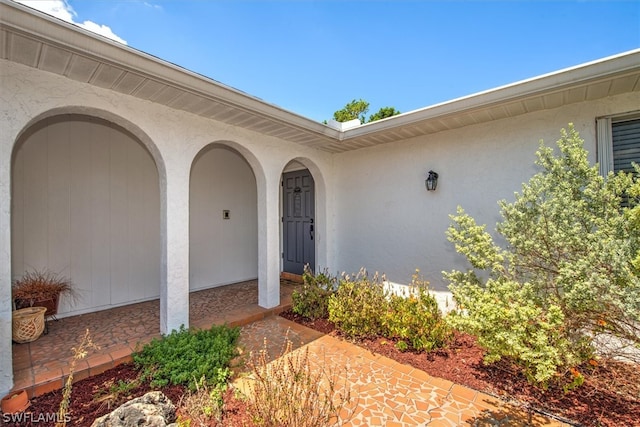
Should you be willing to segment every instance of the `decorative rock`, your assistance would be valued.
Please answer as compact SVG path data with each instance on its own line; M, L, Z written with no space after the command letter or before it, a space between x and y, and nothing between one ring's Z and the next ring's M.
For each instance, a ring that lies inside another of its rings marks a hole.
M157 427L166 427L177 426L174 423L176 419L176 409L172 402L162 392L154 391L125 403L110 413L97 419L93 422L92 427L136 427L140 426Z

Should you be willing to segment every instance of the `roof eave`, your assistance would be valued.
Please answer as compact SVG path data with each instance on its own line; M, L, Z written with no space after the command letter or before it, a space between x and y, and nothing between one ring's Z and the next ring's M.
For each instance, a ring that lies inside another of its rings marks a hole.
M490 107L500 104L504 104L529 98L541 96L594 83L603 80L640 72L640 48L630 51L529 79L473 94L405 113L382 120L366 124L343 132L342 140L354 138L419 122Z
M157 57L89 31L85 29L10 0L0 0L0 26L9 27L14 31L18 31L25 36L48 43L53 43L60 47L153 77L173 86L205 95L232 107L255 113L263 117L304 129L310 132L339 140L339 131L251 95L207 77ZM33 15L39 17L38 21L34 21ZM79 32L84 37L77 37Z
M217 120L316 149L332 152L348 151L410 137L526 113L535 110L552 108L587 99L586 94L583 98L566 96L575 89L583 89L586 93L593 87L625 79L625 91L640 91L640 49L635 50L445 102L346 130L338 130L284 109L202 75L114 41L9 0L0 0L0 27L3 31L35 42L40 48L51 47L88 58L97 63L137 75L192 98L197 98L198 106L204 104L207 108L199 111L184 104L180 105L150 96L145 98L135 92L125 92L103 80L101 87L139 97L177 109L183 109L213 120ZM50 71L38 63L39 52L35 47L31 48L29 60L22 60L26 53L10 54L9 34L0 47L0 57L32 67ZM610 89L600 93L596 97L608 96L616 93ZM100 87L100 82L80 80ZM553 102L545 103L544 97L554 98ZM516 109L509 107L518 104Z

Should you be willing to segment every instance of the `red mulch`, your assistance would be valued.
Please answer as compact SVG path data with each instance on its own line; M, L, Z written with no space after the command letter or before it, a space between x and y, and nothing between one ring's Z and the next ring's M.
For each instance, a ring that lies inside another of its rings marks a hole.
M514 400L529 406L546 415L552 415L562 421L576 425L599 427L640 426L640 369L635 365L612 361L600 361L599 366L581 369L586 381L583 385L565 393L561 387L550 387L547 391L531 386L513 364L503 361L486 367L482 361L484 352L476 343L475 337L461 333L456 333L453 343L446 349L425 353L397 350L392 340L380 338L355 342L361 347L424 371L433 376L446 379L458 384L510 400ZM325 319L313 321L301 317L289 311L280 315L287 318L327 334L339 335L332 323Z
M139 376L139 372L133 364L124 364L108 370L103 373L77 382L73 385L69 413L69 426L90 426L95 419L108 413L127 401L140 396L154 389L146 382L119 396L114 400L109 398L109 391L112 385L116 384L120 381L127 382L133 381ZM53 426L54 422L50 422L52 415L57 413L62 397L62 390L57 390L31 399L31 406L26 410L27 415L18 422L5 422L4 416L0 416L0 425L14 427L36 427ZM243 403L233 397L231 390L225 396L225 418L219 423L212 422L211 426L221 426L230 427L251 425L245 422L247 418ZM179 402L186 390L183 386L172 385L154 390L161 390L178 408L177 412L180 416Z
M585 383L580 387L566 393L560 388L551 388L545 391L531 386L515 367L506 361L486 367L482 362L483 353L472 336L456 332L454 341L448 349L427 353L402 352L396 349L393 341L381 338L356 342L360 346L438 377L510 400L515 400L528 405L544 413L551 414L566 422L587 427L640 426L640 371L637 366L611 361L603 362L597 367L585 372ZM77 382L73 385L70 409L70 426L90 426L94 419L109 412L123 403L152 390L147 383L142 384L113 400L105 399L111 386L119 381L133 381L139 374L132 364L124 364L103 373ZM29 418L34 422L6 423L4 418L0 417L0 424L13 427L44 426L42 418L58 412L62 391L56 391L32 399ZM250 425L243 403L233 397L230 390L225 396L225 410L224 419L216 425L228 427ZM282 316L327 334L339 336L333 324L324 318L313 322L286 311ZM160 389L178 406L185 389L179 386L168 386Z

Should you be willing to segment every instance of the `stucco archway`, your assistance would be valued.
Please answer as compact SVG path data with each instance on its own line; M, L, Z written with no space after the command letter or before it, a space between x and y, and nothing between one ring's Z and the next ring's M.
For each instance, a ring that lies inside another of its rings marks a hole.
M72 105L51 109L40 113L24 124L21 130L16 137L11 151L14 152L16 143L22 139L35 125L51 117L74 115L92 117L104 120L110 122L128 132L136 138L140 143L144 145L151 155L157 168L160 182L162 183L166 181L166 172L165 163L159 150L149 135L137 125L121 116L106 110L97 108L78 105Z
M190 177L189 213L190 271L190 291L204 289L258 278L258 233L257 184L253 168L243 155L229 143L211 143L199 151L192 163Z
M257 221L257 266L258 288L258 304L265 308L271 308L277 306L280 302L279 284L278 219L278 181L275 173L266 174L262 163L250 149L235 141L219 140L209 144L198 153L204 152L209 146L230 149L242 158L249 166L255 179L256 191ZM198 158L199 154L193 157L195 162Z
M73 107L63 110L49 111L30 121L15 142L12 155L12 207L11 216L12 238L12 277L31 269L50 270L70 277L81 294L76 305L62 305L60 314L79 314L159 297L162 278L161 197L159 154L147 136L132 124L107 112ZM111 120L123 123L125 127Z

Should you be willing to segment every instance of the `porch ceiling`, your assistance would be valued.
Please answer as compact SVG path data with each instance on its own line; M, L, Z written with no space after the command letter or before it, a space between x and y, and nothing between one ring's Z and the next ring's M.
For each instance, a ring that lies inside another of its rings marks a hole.
M640 90L640 50L587 64L407 113L342 132L291 112L208 78L139 51L112 41L75 26L7 0L0 0L0 58L63 76L78 81L164 105L173 108L313 148L336 153L353 150L519 115L569 104Z

